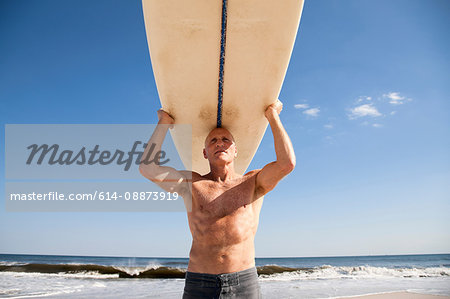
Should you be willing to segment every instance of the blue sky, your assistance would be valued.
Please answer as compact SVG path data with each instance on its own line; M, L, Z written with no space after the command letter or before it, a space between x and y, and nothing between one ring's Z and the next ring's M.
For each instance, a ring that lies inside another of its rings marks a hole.
M284 103L282 120L293 142L297 157L297 168L265 198L256 239L256 256L318 256L429 253L450 253L450 102L449 61L450 45L448 36L450 4L445 0L319 1L306 1L298 35L280 98ZM33 1L12 0L0 2L0 117L2 124L66 123L71 124L104 124L156 123L159 103L148 52L140 1ZM191 240L185 213L7 213L4 208L4 171L0 175L0 253L148 256L188 256ZM268 130L250 168L259 168L275 158L271 134ZM4 169L4 129L1 133L0 167Z

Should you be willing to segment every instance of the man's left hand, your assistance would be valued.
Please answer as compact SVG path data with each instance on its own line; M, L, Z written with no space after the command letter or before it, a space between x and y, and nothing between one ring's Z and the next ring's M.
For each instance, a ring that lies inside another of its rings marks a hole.
M278 99L277 100L277 101L273 103L266 108L265 113L266 118L267 118L275 113L278 115L279 115L282 110L283 106L282 102Z

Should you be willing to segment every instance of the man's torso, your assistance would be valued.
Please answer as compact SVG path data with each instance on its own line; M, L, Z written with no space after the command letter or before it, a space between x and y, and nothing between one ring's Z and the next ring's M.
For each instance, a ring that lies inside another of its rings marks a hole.
M264 197L259 197L255 191L257 170L240 177L226 182L217 182L198 175L193 175L192 194L192 211L188 213L189 224L193 239L188 270L192 272L215 274L237 272L254 266L254 238L258 225L259 215Z

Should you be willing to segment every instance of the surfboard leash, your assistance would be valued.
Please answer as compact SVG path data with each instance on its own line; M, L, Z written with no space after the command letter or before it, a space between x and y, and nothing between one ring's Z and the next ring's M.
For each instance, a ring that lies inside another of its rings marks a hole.
M222 0L222 10L221 33L220 56L219 72L218 89L218 101L217 122L217 126L219 129L222 125L222 114L223 96L224 74L225 53L226 43L227 16L227 0Z

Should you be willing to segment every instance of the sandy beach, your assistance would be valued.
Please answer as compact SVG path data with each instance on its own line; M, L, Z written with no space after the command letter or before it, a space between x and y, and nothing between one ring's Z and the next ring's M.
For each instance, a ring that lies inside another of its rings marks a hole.
M366 299L429 299L450 298L450 296L442 296L436 295L422 294L407 292L394 292L390 293L378 294L369 295L357 296L347 297L343 297L343 299L349 298Z

